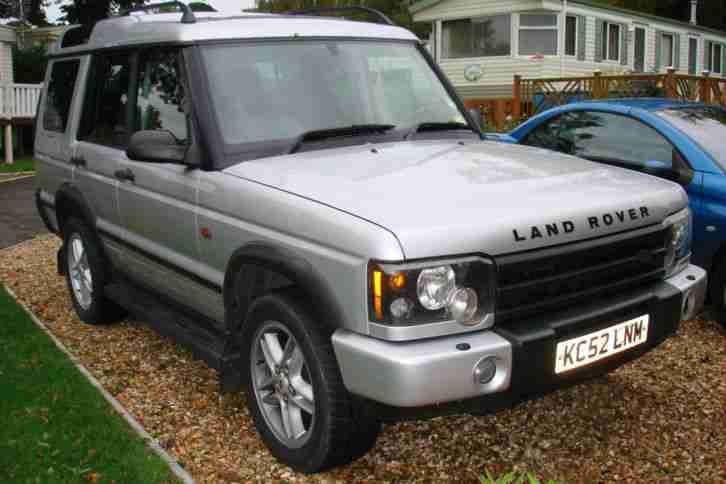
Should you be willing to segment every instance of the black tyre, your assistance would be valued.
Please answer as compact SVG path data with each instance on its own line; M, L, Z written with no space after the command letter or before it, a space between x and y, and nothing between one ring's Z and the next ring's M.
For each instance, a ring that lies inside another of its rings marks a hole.
M712 277L709 283L709 295L712 303L716 311L716 316L719 323L726 328L726 260L721 260L714 265L715 269L712 274Z
M124 312L120 307L105 297L104 288L108 282L109 267L107 267L97 238L91 229L82 221L72 217L64 225L64 254L66 265L66 280L74 307L79 317L83 322L94 325L110 323L122 319Z
M311 473L351 462L372 448L380 430L380 423L358 411L356 403L344 386L330 340L331 332L315 321L302 298L294 290L265 295L254 301L248 313L240 339L243 361L248 365L243 372L248 405L259 434L274 456L298 472Z

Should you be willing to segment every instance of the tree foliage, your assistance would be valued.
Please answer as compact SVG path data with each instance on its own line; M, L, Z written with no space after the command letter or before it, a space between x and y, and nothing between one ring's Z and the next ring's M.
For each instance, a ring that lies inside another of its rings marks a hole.
M602 3L620 7L678 20L685 21L689 21L691 4L690 0L597 0ZM726 0L699 0L698 5L698 21L700 25L712 28L726 31Z
M20 19L22 11L23 20L37 26L44 26L48 25L47 19L45 13L45 8L48 2L47 0L22 0L22 10L21 8L21 0L0 0L0 18L5 18L14 17Z
M24 49L20 49L16 46L13 47L13 66L15 82L20 83L29 83L34 84L43 82L47 63L46 52L46 47L43 43L38 45L34 45Z
M380 11L387 15L395 23L411 30L418 35L427 37L430 30L430 25L418 23L414 24L411 15L408 10L410 2L406 0L352 0L348 1L342 0L260 0L258 3L258 10L266 12L278 13L297 10L320 7L332 7L356 5L369 7ZM346 14L346 18L359 19L365 19L366 15L352 14L354 15Z
M60 6L64 16L60 20L71 24L76 23L91 25L116 13L143 4L145 0L74 0L71 4Z

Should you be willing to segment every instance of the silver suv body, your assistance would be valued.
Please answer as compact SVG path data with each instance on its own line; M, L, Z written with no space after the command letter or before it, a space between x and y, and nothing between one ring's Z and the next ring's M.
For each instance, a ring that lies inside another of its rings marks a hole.
M394 26L311 16L247 14L229 19L213 13L195 14L186 14L130 15L68 30L52 53L39 114L35 153L38 163L38 209L50 229L64 238L58 269L67 275L72 300L81 318L93 324L120 318L126 310L137 313L218 369L224 390L247 389L250 409L263 439L277 457L299 470L310 472L354 459L374 444L380 421L455 412L483 413L611 370L657 346L703 305L706 275L690 263L690 214L682 187L664 180L537 149L483 141L468 112L412 33Z

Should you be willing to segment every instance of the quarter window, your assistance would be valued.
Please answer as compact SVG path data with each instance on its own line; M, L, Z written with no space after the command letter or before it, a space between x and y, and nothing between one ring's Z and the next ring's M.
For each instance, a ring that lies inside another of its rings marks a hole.
M63 133L66 129L75 85L80 64L78 59L66 61L58 61L53 64L50 77L46 96L45 109L43 119L43 130Z
M673 155L673 147L662 135L639 121L629 117L608 113L590 111L565 114L550 121L535 129L527 138L524 143L528 145L537 146L597 161L611 162L639 167L645 166L646 162L657 162L671 166Z
M557 55L557 15L534 13L531 14L521 14L520 19L519 42L519 55Z
M489 17L446 21L442 22L442 58L490 57L511 55L511 15L500 15Z
M179 52L175 50L155 50L144 53L140 59L137 86L136 113L134 127L134 131L145 130L165 130L170 132L181 142L186 141L188 136L188 119L185 112L184 103L184 85L181 81Z
M125 147L127 143L129 134L128 129L129 105L130 59L129 54L116 54L107 56L99 56L94 59L94 63L89 80L83 115L79 135L79 139L110 146Z

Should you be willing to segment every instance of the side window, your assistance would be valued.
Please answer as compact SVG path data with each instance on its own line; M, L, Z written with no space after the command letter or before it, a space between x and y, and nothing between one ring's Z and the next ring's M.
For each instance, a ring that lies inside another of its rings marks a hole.
M188 138L188 120L184 107L184 100L185 94L181 74L179 54L178 50L153 50L145 52L140 56L139 73L137 85L137 101L134 131L147 130L165 130L170 132L181 142L186 142Z
M577 112L567 114L551 121L533 131L525 140L525 144L551 149L589 159L624 163L642 167L647 162L657 161L672 167L674 148L665 138L652 128L632 118L616 114L597 112Z
M64 133L66 129L75 85L79 69L80 63L78 59L64 61L57 61L53 63L47 91L43 121L43 130Z
M573 154L574 148L566 139L559 137L562 131L561 127L563 123L570 114L565 114L553 118L541 124L533 129L526 137L523 142L525 145L538 147L550 150L569 154Z
M104 145L124 148L128 142L129 132L128 114L130 71L130 54L101 55L94 58L91 74L89 78L81 126L79 133L79 139Z

